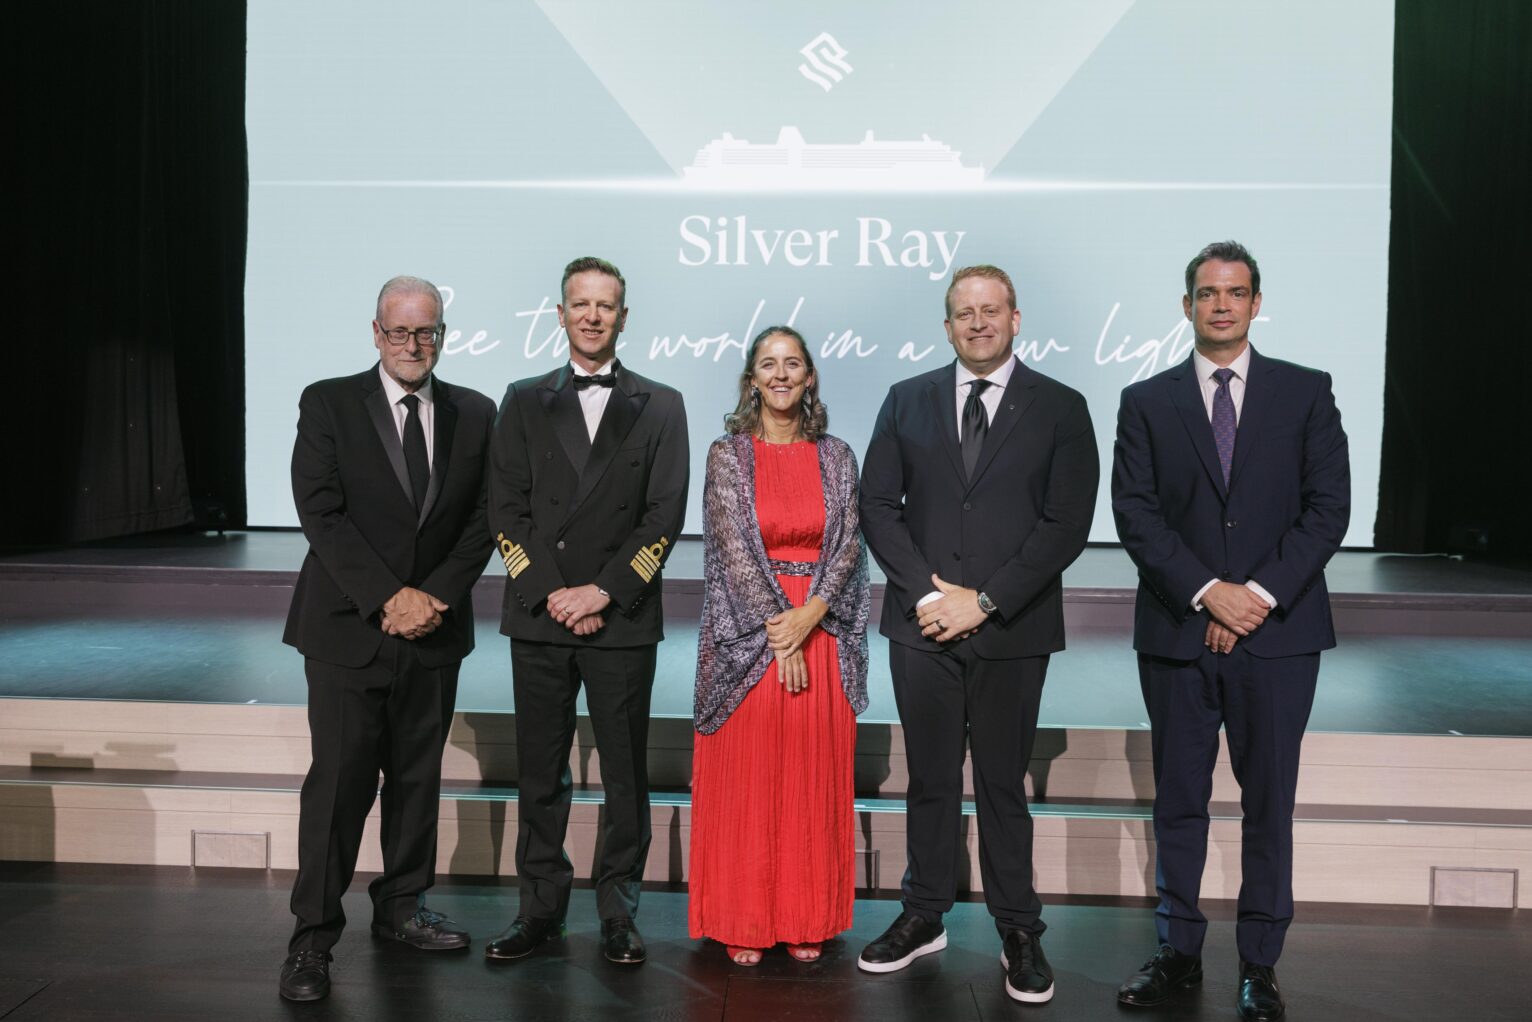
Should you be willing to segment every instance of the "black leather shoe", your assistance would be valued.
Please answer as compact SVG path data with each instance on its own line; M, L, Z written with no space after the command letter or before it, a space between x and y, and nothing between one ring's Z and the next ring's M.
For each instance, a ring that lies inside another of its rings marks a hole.
M286 1000L300 1002L316 1001L327 997L330 991L329 964L334 958L326 951L302 950L290 954L284 962L280 973L279 994Z
M1014 1000L1025 1003L1047 1003L1054 995L1054 974L1041 947L1040 936L1020 930L1012 930L1004 937L1001 962L1006 971L1005 989L1008 996Z
M375 922L372 926L372 933L379 938L398 941L423 950L455 950L468 948L471 936L445 916L428 909L420 908L405 922L396 926L389 926Z
M496 960L509 960L525 957L541 944L564 935L564 925L562 919L538 918L518 916L503 932L485 946L485 958Z
M889 928L862 951L858 959L858 969L875 973L887 973L903 969L918 957L940 951L947 946L947 937L941 921L928 921L908 912L902 912Z
M1285 1013L1285 1005L1272 967L1240 961L1240 979L1236 1003L1239 1016L1252 1022L1272 1022L1283 1017Z
M1148 961L1119 987L1117 999L1120 1004L1136 1007L1154 1007L1166 1003L1177 991L1201 984L1203 977L1200 956L1184 954L1163 943Z
M620 964L642 964L648 956L643 939L630 918L609 918L602 921L602 950L605 958L609 961Z

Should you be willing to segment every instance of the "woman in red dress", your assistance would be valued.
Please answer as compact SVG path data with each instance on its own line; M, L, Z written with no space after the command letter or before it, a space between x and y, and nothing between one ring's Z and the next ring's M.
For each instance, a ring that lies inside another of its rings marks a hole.
M856 714L865 708L869 595L865 548L858 529L856 460L846 443L825 433L826 418L811 357L801 336L789 327L771 327L756 337L747 356L737 409L725 419L727 432L709 450L704 496L705 586L697 671L689 912L690 935L718 939L738 965L758 965L763 951L780 942L800 961L816 960L823 941L851 927L854 896L853 760Z

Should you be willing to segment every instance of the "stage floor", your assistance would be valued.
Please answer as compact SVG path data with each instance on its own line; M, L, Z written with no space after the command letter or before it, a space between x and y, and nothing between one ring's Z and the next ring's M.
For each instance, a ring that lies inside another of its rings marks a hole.
M279 641L289 590L307 546L299 532L266 531L212 535L139 537L59 550L0 554L0 580L10 592L0 602L0 697L113 699L302 705L307 701L301 657ZM1532 736L1532 637L1414 634L1403 627L1396 633L1341 634L1339 648L1325 653L1310 731ZM1327 571L1334 602L1362 614L1375 606L1418 617L1463 612L1532 622L1532 571L1444 558L1341 552ZM1052 658L1040 718L1044 726L1139 728L1147 726L1127 627L1070 626L1067 650ZM457 705L463 711L508 712L513 708L507 640L498 634L498 565L477 592L479 649L464 662ZM689 717L696 657L696 614L671 613L660 652L652 713L664 717ZM1119 548L1089 548L1065 575L1066 597L1127 617L1135 582L1133 565ZM867 722L896 721L885 641L872 634ZM684 539L667 566L667 586L699 588L701 543Z
M1016 1018L1032 1012L1004 996L996 933L982 904L960 903L948 914L949 948L891 976L858 973L854 957L899 911L894 900L858 900L854 926L812 967L793 962L778 948L755 970L731 966L719 945L687 937L685 894L647 890L638 919L650 946L650 962L638 968L612 966L599 957L593 894L578 889L570 905L569 936L523 961L490 964L481 947L515 913L515 881L457 881L437 886L429 902L471 931L475 944L466 952L426 953L369 937L365 877L358 876L344 902L351 923L337 948L329 1000L292 1006L277 997L277 978L291 924L287 903L292 873L2 863L0 876L8 923L0 932L0 1016L11 1022L182 1020L554 1019L837 1022ZM1300 904L1278 972L1291 1018L1314 1022L1439 1019L1518 1020L1527 1017L1532 930L1523 912ZM1126 1018L1114 1002L1115 987L1152 950L1152 911L1142 900L1080 900L1047 906L1045 947L1056 974L1056 996L1036 1017L1062 1022ZM1206 981L1165 1010L1133 1013L1134 1019L1231 1020L1236 970L1231 904L1215 901L1204 906L1212 920L1204 953Z

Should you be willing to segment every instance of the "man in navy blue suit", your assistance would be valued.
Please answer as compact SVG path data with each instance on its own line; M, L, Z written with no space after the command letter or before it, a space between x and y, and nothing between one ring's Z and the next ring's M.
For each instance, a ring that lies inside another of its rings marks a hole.
M1350 496L1348 447L1328 374L1262 356L1248 343L1248 331L1261 306L1259 268L1244 246L1225 241L1206 246L1186 268L1183 309L1195 332L1195 351L1187 361L1123 390L1111 482L1119 538L1139 570L1134 635L1141 685L1152 727L1159 949L1118 991L1120 1004L1153 1007L1202 980L1200 953L1207 923L1198 906L1209 824L1207 809L1222 724L1243 810L1242 876L1235 933L1241 962L1237 1006L1241 1018L1267 1021L1282 1017L1285 1006L1273 972L1292 916L1292 822L1301 741L1313 701L1321 651L1336 645L1323 569L1348 529Z

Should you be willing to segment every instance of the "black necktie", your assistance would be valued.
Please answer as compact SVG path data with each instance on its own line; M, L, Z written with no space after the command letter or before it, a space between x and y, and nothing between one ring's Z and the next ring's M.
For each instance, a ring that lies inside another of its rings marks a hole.
M418 411L419 399L416 394L408 394L399 401L407 410L403 434L403 447L413 496L417 512L423 506L430 478L429 462L424 431Z
M604 374L584 376L576 373L573 377L574 386L577 391L586 389L592 386L596 386L610 388L614 386L615 378L615 372L609 372Z
M976 378L970 384L970 391L963 408L961 439L961 449L966 475L972 477L988 428L988 414L980 396L986 388L992 385L990 381Z

